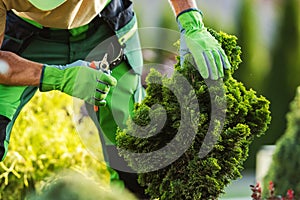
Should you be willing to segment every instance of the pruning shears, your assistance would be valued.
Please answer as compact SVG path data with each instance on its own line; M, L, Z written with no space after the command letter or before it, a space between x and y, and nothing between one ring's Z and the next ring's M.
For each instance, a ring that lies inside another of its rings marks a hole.
M91 63L91 67L95 69L100 70L104 73L109 74L111 74L110 65L107 59L108 55L108 53L104 53L106 54L104 55L102 60L100 61L94 61ZM98 106L94 106L94 110L96 113L99 109L99 107Z
M101 61L95 61L91 62L91 67L97 70L101 70L102 72L110 75L111 73L111 69L117 66L124 58L124 52L122 46L120 49L118 54L113 61L109 61L109 55L111 58L113 54L114 56L114 48L113 44L111 44L108 49L107 53L105 53ZM94 110L97 111L98 111L99 108L96 106L94 106Z
M95 69L100 70L105 73L107 74L111 74L110 67L110 65L107 59L108 55L108 53L104 53L106 54L104 55L102 60L100 61L94 61L91 63L91 67Z

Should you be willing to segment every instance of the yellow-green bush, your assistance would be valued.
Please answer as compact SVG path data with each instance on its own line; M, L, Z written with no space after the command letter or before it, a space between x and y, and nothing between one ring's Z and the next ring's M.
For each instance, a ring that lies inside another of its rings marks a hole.
M47 93L37 93L31 101L25 106L17 120L13 129L10 140L9 151L5 160L0 165L0 199L5 200L14 200L23 199L28 192L41 187L45 181L46 178L66 168L75 168L81 171L90 170L96 171L98 176L107 183L109 178L105 165L97 159L94 158L85 147L76 131L72 118L74 108L72 98L61 93L57 92L51 92ZM92 137L98 137L96 134Z
M49 182L42 190L41 194L36 194L28 196L28 200L81 200L117 200L121 199L128 200L137 200L131 193L126 190L121 190L118 188L110 187L112 188L103 187L102 180L97 179L94 175L87 173L82 174L74 171L68 171L68 170L49 178Z

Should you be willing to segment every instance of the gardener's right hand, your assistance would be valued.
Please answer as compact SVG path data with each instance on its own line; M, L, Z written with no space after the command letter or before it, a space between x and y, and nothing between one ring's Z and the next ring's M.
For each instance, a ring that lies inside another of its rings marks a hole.
M199 72L204 79L218 80L224 76L224 69L230 69L230 63L224 51L218 41L209 33L202 20L202 15L200 11L193 9L189 9L182 12L176 17L178 22L181 34L180 47L180 62L182 67L187 55L192 55L194 59L197 68Z
M117 84L117 80L113 77L108 74L102 72L94 69L90 68L90 63L85 61L80 60L75 62L68 65L44 65L43 70L41 77L39 89L43 92L54 90L58 90L63 92L74 97L82 99L91 104L98 106L102 106L106 105L105 99L110 89L110 86L114 86Z

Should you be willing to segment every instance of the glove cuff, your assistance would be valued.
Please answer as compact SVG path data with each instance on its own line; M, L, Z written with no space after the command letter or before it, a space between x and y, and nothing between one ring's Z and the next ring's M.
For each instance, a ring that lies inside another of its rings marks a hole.
M43 65L41 75L40 77L39 90L42 91L42 83L44 76L45 67L47 66Z
M181 31L185 30L200 29L204 28L204 25L202 21L202 16L203 16L201 11L195 8L191 8L186 10L185 10L178 14L177 18L176 19L179 26L180 31Z
M201 12L202 11L196 8L189 8L189 9L182 11L177 15L176 20L177 22L179 17L179 16L187 12L194 11L196 11L200 13L203 18L203 13Z
M42 93L43 92L54 90L60 90L61 80L63 79L64 71L55 67L44 65L42 71L40 81L39 89Z

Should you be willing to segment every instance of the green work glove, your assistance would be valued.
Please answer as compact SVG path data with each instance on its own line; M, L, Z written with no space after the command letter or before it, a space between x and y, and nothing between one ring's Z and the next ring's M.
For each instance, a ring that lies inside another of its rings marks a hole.
M90 68L90 63L85 61L80 60L75 62L68 65L44 65L40 83L39 90L43 92L54 90L58 90L74 97L82 99L91 104L98 106L102 106L106 105L105 99L110 89L110 86L115 86L117 83L116 79L108 74L102 72L94 69Z
M218 42L207 30L204 25L202 21L202 16L200 11L195 9L190 9L185 11L184 11L177 16L177 20L180 30L181 34L180 43L180 61L182 66L187 54L192 54L193 57L198 70L203 78L205 79L209 78L213 80L216 80L224 76L224 69L230 69L230 64L227 57L225 53Z

